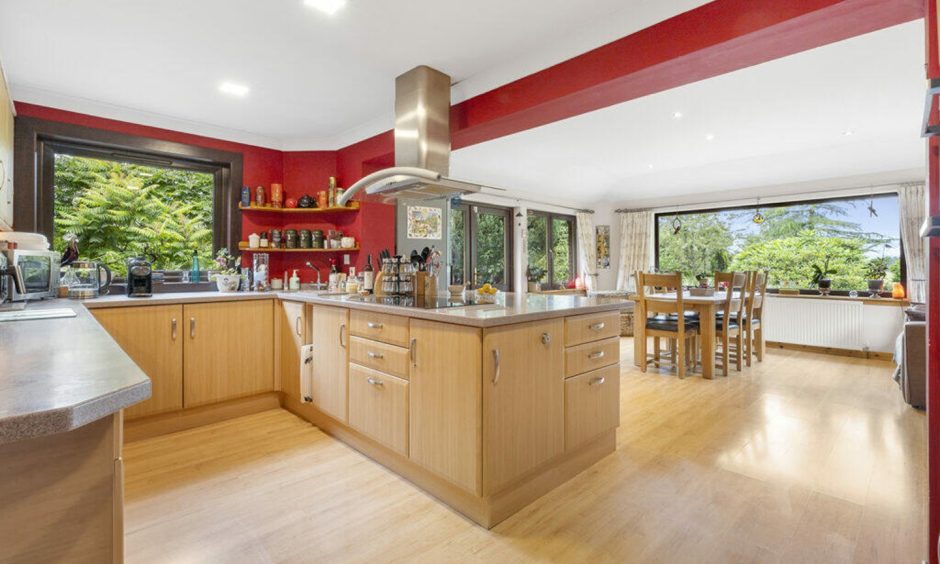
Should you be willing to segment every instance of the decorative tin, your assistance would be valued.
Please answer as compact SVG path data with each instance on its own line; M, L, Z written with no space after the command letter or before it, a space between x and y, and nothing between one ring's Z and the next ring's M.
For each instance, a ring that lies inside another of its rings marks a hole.
M312 242L312 248L324 248L324 234L322 230L311 230Z
M311 248L312 243L310 230L302 229L299 233L299 248Z
M291 249L298 248L298 232L294 229L287 229L284 233L285 240L285 244L286 248Z

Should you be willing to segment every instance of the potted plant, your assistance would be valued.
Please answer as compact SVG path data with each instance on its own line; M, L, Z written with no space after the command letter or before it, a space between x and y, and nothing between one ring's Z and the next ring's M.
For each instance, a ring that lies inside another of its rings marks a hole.
M238 291L240 276L236 267L236 258L232 256L227 248L220 248L216 255L215 262L217 267L216 272L212 275L217 285L218 292L234 292Z
M884 280L889 267L889 260L885 257L878 257L870 260L867 266L866 271L869 295L873 298L879 297L884 287Z
M814 273L812 279L812 284L816 286L821 295L828 295L831 289L831 279L829 276L838 272L834 269L830 268L830 259L828 256L822 265L816 264L812 266Z
M546 270L538 267L529 266L526 273L528 284L528 292L536 292L540 290L540 282L546 274Z
M695 276L699 288L708 288L709 275L706 273L700 273Z

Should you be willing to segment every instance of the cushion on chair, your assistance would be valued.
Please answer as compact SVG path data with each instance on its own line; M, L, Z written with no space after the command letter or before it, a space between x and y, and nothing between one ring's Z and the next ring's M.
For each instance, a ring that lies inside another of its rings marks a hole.
M654 317L648 318L646 324L646 328L652 330L676 332L678 331L678 318L676 317L664 316L660 315ZM685 322L685 330L697 330L699 325L698 321L686 319Z
M725 320L722 318L716 318L716 329L720 331L723 330ZM731 319L729 325L729 329L735 329L739 327L738 321Z

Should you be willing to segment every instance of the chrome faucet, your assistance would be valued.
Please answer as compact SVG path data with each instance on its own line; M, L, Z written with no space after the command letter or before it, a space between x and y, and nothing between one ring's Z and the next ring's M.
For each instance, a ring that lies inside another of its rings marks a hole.
M305 265L316 272L316 283L312 284L314 290L320 291L325 289L325 285L326 284L322 283L320 270L316 267L309 261L306 261Z

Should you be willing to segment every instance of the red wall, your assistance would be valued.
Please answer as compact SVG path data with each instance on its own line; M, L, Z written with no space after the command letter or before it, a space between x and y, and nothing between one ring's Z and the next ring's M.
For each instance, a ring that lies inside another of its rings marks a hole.
M240 153L243 157L243 183L253 188L260 185L268 189L272 183L283 183L285 197L299 198L303 194L314 195L327 187L330 176L337 176L341 186L348 186L360 178L363 170L369 171L392 164L391 138L385 139L379 136L337 151L286 152L78 113L16 101L17 115L78 125L133 135ZM351 265L362 268L367 253L375 255L383 248L394 248L394 206L362 200L360 213L350 214L311 215L301 219L274 214L244 213L242 219L242 237L246 240L249 233L275 228L333 229L337 229L360 240L361 252L351 254ZM314 280L316 275L303 265L309 260L325 274L329 266L329 256L322 254L281 254L271 253L272 272L276 274L298 267L303 282ZM376 151L383 147L385 154L377 160ZM342 254L336 254L337 262L342 265Z

